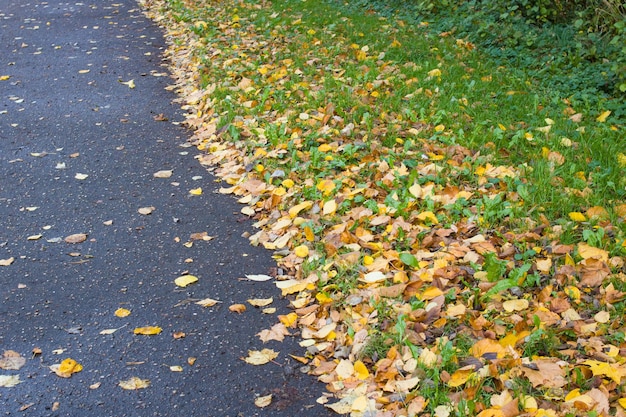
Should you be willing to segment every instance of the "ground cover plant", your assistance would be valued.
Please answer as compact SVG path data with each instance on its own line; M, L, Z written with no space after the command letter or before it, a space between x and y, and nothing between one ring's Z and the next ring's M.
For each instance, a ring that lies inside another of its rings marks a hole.
M275 277L277 286L291 301L293 313L278 317L277 325L259 334L262 340L280 340L289 334L299 334L304 353L296 358L325 384L329 394L318 400L338 413L356 415L511 416L624 415L626 275L624 268L626 226L624 128L608 109L578 109L569 101L547 97L503 67L494 66L471 41L365 10L359 13L337 4L314 1L243 2L176 0L142 2L150 16L166 28L170 43L167 55L182 105L188 110L187 125L196 130L192 142L202 153L197 157L222 181L221 193L235 195L243 205L242 213L255 219L256 233L249 236L250 242L273 251L282 272Z

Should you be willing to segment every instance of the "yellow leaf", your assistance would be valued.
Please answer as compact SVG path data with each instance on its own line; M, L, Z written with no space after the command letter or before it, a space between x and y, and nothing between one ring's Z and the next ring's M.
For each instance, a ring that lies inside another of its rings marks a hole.
M249 354L247 358L242 358L246 363L254 365L262 365L267 363L271 361L277 357L279 353L269 349L264 349L260 351L249 350Z
M356 377L360 380L364 380L368 378L370 374L367 368L364 363L360 360L357 360L354 364L354 371L356 375Z
M428 72L428 76L433 77L441 77L441 70L436 68Z
M0 77L0 81L4 81L10 79L11 76L9 75L3 75L1 76Z
M430 211L426 211L421 213L417 215L417 219L423 222L429 221L433 224L437 224L439 223L437 218L433 212Z
M286 180L282 181L282 185L286 188L289 189L295 185L294 181L290 179L284 179Z
M570 212L568 215L571 220L577 222L583 222L587 220L584 214L583 214L579 212Z
M175 279L175 284L180 287L185 287L189 285L198 281L197 277L193 275L184 275Z
M312 242L315 240L315 235L311 227L307 225L307 226L304 227L304 231L305 237L307 241Z
M402 44L396 39L394 39L390 46L390 47L394 48L396 47L400 47Z
M621 407L625 409L626 409L626 397L624 397L619 399L618 398L618 402Z
M294 250L295 255L299 257L300 258L304 258L308 256L309 254L309 248L305 245L301 245L297 247Z
M448 386L454 388L464 385L474 372L474 368L470 369L460 369L456 371L451 375L450 379L447 383Z
M293 312L286 315L279 315L278 317L279 321L287 327L294 327L298 317L296 313Z
M436 131L434 132L443 132L445 129L445 125L441 124L440 124L436 126L435 126L434 130Z
M512 300L508 300L504 302L503 303L503 307L505 311L509 312L526 310L528 308L529 304L528 300L524 299L516 299Z
M134 334L139 335L155 335L160 334L162 330L160 327L156 326L148 326L144 327L139 327L134 329Z
M330 145L326 144L323 144L318 147L318 151L323 152L327 152L332 150L332 147Z
M436 287L432 286L428 288L421 294L421 299L426 300L430 300L443 294L442 290Z
M65 378L69 378L74 373L80 372L83 368L81 364L70 358L67 358L60 363L62 364L56 364L49 367L54 372L59 376Z
M121 318L129 316L131 313L131 311L127 309L123 308L118 308L114 313L115 316Z
M324 195L329 195L335 188L335 184L332 180L326 179L320 181L317 185L317 189L322 192L323 192Z
M595 259L600 260L607 263L609 254L607 251L581 242L577 246L578 254L584 259Z
M150 381L147 379L141 379L137 377L132 377L127 380L120 381L118 385L123 389L128 390L134 390L146 388L150 385Z
M608 117L611 113L612 112L607 110L600 114L596 119L596 121L601 123L605 122Z
M301 211L310 208L313 204L313 202L309 201L305 201L289 209L289 214L292 219L296 217Z
M202 188L200 187L197 188L189 190L189 194L193 195L198 196L202 194Z
M594 376L605 376L620 384L621 378L624 373L624 370L612 364L595 360L587 360L582 363L589 366Z
M334 300L326 294L322 292L318 292L315 297L321 304L328 303L332 302Z

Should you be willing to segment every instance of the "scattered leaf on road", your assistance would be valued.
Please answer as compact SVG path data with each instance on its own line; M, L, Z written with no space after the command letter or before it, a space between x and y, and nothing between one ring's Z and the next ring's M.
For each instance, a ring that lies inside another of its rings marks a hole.
M139 335L157 335L161 333L163 329L157 326L147 326L145 327L139 327L134 329L134 334Z
M63 378L70 378L72 374L77 373L82 371L83 366L74 360L70 358L66 358L59 364L50 365L50 369L57 375Z
M243 304L233 304L229 306L229 309L231 312L235 312L240 314L246 311L246 306Z
M189 285L198 281L198 277L197 277L193 275L184 275L175 279L175 284L180 287L185 287Z
M262 365L267 363L271 361L277 357L278 353L271 349L262 349L261 351L249 350L249 354L247 358L242 358L245 362L254 365Z
M0 266L7 266L11 265L14 262L15 258L13 257L11 257L7 259L0 259Z
M270 405L272 401L272 394L266 396L258 397L255 399L254 403L257 407L262 408L266 407Z
M115 316L121 318L129 316L131 313L131 311L127 309L123 308L118 308L114 313Z
M0 369L9 370L18 370L25 364L26 360L17 352L10 350L5 351L0 359Z
M138 212L143 215L150 215L156 208L152 206L148 206L150 207L143 207L138 209Z
M172 170L162 170L154 173L153 176L156 178L169 178L172 176L173 172Z
M209 298L205 298L195 303L202 306L203 307L209 307L213 306L218 303L221 303L221 301Z
M68 236L64 238L64 241L69 244L75 244L84 242L87 238L87 235L82 233L77 233L79 234L73 234Z
M19 376L20 375L0 375L0 387L11 388L24 381L20 381Z
M150 384L150 381L147 379L141 379L137 377L132 377L129 379L120 381L118 385L123 389L128 390L135 390L147 388Z

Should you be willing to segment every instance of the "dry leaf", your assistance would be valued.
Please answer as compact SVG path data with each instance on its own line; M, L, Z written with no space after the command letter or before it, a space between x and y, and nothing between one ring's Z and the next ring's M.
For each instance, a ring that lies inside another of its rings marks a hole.
M268 305L272 303L273 301L273 297L265 299L248 299L247 302L253 306L258 307L263 307Z
M81 364L70 358L67 358L59 364L50 365L50 369L57 375L63 378L70 378L73 373L81 372L83 368Z
M195 303L204 307L209 307L213 306L218 303L221 303L221 301L215 300L210 298L206 298Z
M229 311L238 313L240 314L246 311L246 306L243 304L233 304L229 306Z
M185 287L189 285L198 281L197 277L193 275L184 275L175 279L175 284L180 287Z
M147 388L150 384L150 381L147 379L141 379L137 377L132 377L129 379L120 381L118 385L122 388L126 390L135 390Z
M266 407L271 404L272 400L272 396L271 394L266 396L258 397L254 400L254 403L257 407L262 408Z
M25 364L26 360L17 352L10 350L8 350L3 353L3 355L0 359L0 369L9 370L18 370Z
M277 357L279 353L269 349L264 349L260 351L249 350L249 354L247 358L242 358L246 363L254 365L262 365L267 363L271 361Z
M22 382L24 382L19 380L19 375L0 375L0 387L10 388L15 386Z
M148 206L150 207L143 207L138 209L138 212L143 215L150 215L156 208L152 206Z
M253 281L259 281L257 282L267 281L272 279L274 278L268 275L262 275L256 274L258 275L245 275L246 278Z
M131 313L131 311L127 309L123 308L118 308L114 313L115 316L121 318L129 316Z
M162 331L161 327L155 326L148 326L144 327L139 327L134 329L134 334L139 335L156 335L160 334Z
M64 241L69 244L75 244L84 242L87 238L87 235L82 233L77 233L79 234L73 234L68 236L64 238Z
M154 173L153 176L156 178L169 178L172 176L173 172L172 170L162 170Z
M12 264L14 262L15 258L13 257L6 259L0 259L0 266L8 266Z

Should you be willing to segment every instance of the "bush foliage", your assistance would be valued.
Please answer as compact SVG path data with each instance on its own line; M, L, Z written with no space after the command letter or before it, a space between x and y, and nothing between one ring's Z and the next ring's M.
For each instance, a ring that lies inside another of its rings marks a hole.
M419 22L425 21L438 30L454 33L455 37L465 37L478 44L501 65L513 68L522 68L534 80L568 98L591 107L602 106L611 110L621 120L626 119L626 110L623 105L623 100L626 95L626 6L619 0L407 0L353 0L351 4L366 7L410 21Z

